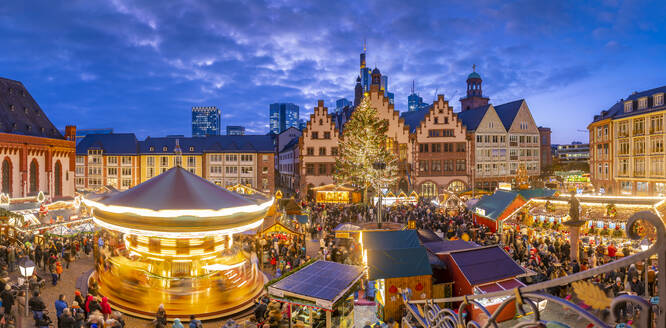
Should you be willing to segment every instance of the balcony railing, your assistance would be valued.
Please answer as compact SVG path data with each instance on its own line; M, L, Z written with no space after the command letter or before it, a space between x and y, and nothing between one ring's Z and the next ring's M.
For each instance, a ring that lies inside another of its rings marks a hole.
M655 327L666 327L666 288L658 288L658 304L654 305L641 296L623 295L613 298L604 311L595 311L592 307L584 308L568 300L545 293L549 289L568 285L579 281L624 268L647 259L654 255L658 255L659 269L656 274L656 280L662 284L666 281L666 230L660 218L651 211L642 211L634 214L628 221L626 227L627 236L636 240L642 238L633 231L639 224L640 220L656 229L656 241L645 251L593 268L571 275L523 287L484 294L424 300L410 300L410 289L400 291L408 314L402 318L402 327L449 328L476 327L498 327L497 318L507 306L515 306L517 314L523 318L512 327L581 327L590 326L606 328L623 326L630 327L626 324L617 325L621 320L620 315L629 308L641 311L634 317L632 327L650 328ZM574 315L569 325L562 322L566 317L558 317L558 322L545 320L542 315L543 309L536 304L542 300L559 305ZM475 321L469 321L462 315L468 306L476 308L485 313L488 321L482 324ZM480 299L496 299L505 298L492 312L479 302ZM461 303L457 308L440 308L439 304ZM590 284L599 292L604 292Z

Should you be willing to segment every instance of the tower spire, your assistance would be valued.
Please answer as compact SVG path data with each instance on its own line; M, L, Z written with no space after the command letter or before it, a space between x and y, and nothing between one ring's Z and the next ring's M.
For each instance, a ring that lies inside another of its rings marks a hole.
M475 72L475 69L476 65L475 64L471 65L473 66L473 72Z
M413 79L412 91L411 89L412 92L410 93L414 94L415 87L414 86L415 82Z
M174 152L176 156L176 166L178 166L182 167L182 150L179 144L179 139L177 138L175 142Z

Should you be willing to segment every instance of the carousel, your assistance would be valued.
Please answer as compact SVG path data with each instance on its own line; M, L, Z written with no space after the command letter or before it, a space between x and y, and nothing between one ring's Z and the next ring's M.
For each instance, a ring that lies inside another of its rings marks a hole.
M96 271L90 279L98 284L100 294L107 297L114 308L136 316L151 318L161 303L170 318L187 318L191 313L202 319L221 317L242 311L253 305L253 299L261 293L265 280L264 275L258 270L256 257L245 253L234 242L234 235L259 227L274 200L268 198L248 197L220 187L179 167L175 167L125 192L111 193L95 200L85 199L84 204L93 210L93 220L100 229L95 235L95 247Z

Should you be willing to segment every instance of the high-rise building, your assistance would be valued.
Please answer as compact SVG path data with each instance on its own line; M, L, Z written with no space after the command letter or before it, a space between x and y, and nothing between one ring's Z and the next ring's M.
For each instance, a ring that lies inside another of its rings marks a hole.
M344 107L351 106L352 104L353 103L345 98L341 98L336 101L336 112L340 112Z
M302 130L306 128L307 124L307 121L303 119L299 119L298 129L302 131Z
M229 135L245 135L245 127L241 126L232 126L228 125L226 128L226 134Z
M290 127L299 127L299 106L292 103L276 103L270 104L269 113L269 126L271 133L278 134Z
M196 106L192 108L192 137L201 137L209 135L220 135L221 130L220 125L220 110L214 106L200 107Z
M422 109L429 107L428 106L427 104L423 102L423 98L419 96L419 95L415 93L414 81L413 80L412 90L411 94L408 97L408 111L416 111Z

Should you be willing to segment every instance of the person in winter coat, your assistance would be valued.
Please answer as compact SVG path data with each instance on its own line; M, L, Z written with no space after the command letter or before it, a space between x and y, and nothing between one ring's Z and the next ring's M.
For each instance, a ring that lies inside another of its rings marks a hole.
M62 313L62 314L59 318L58 323L58 327L61 328L75 328L75 325L76 321L72 315L70 309L66 308L65 308Z
M166 326L167 324L167 315L163 304L160 304L156 313L156 320L157 324L162 324L160 325Z
M90 310L90 304L93 300L95 298L91 295L88 295L85 302L84 307L83 307L85 311L86 318L90 315L91 311Z
M203 326L200 320L197 320L194 315L190 315L190 317L189 328L203 328Z
M0 294L0 298L2 301L2 306L4 307L5 311L5 315L9 315L13 306L14 302L14 296L11 290L11 286L10 285L6 285L4 290Z
M85 302L80 291L80 290L77 289L75 292L74 302L75 301L80 305L78 306L82 306L86 303Z
M101 311L105 318L107 320L112 313L112 310L109 303L108 304L108 299L107 297L103 297L100 305L102 311Z
M56 310L56 319L58 323L58 326L60 326L59 322L63 312L68 306L65 300L65 295L61 294L60 294L54 305Z

